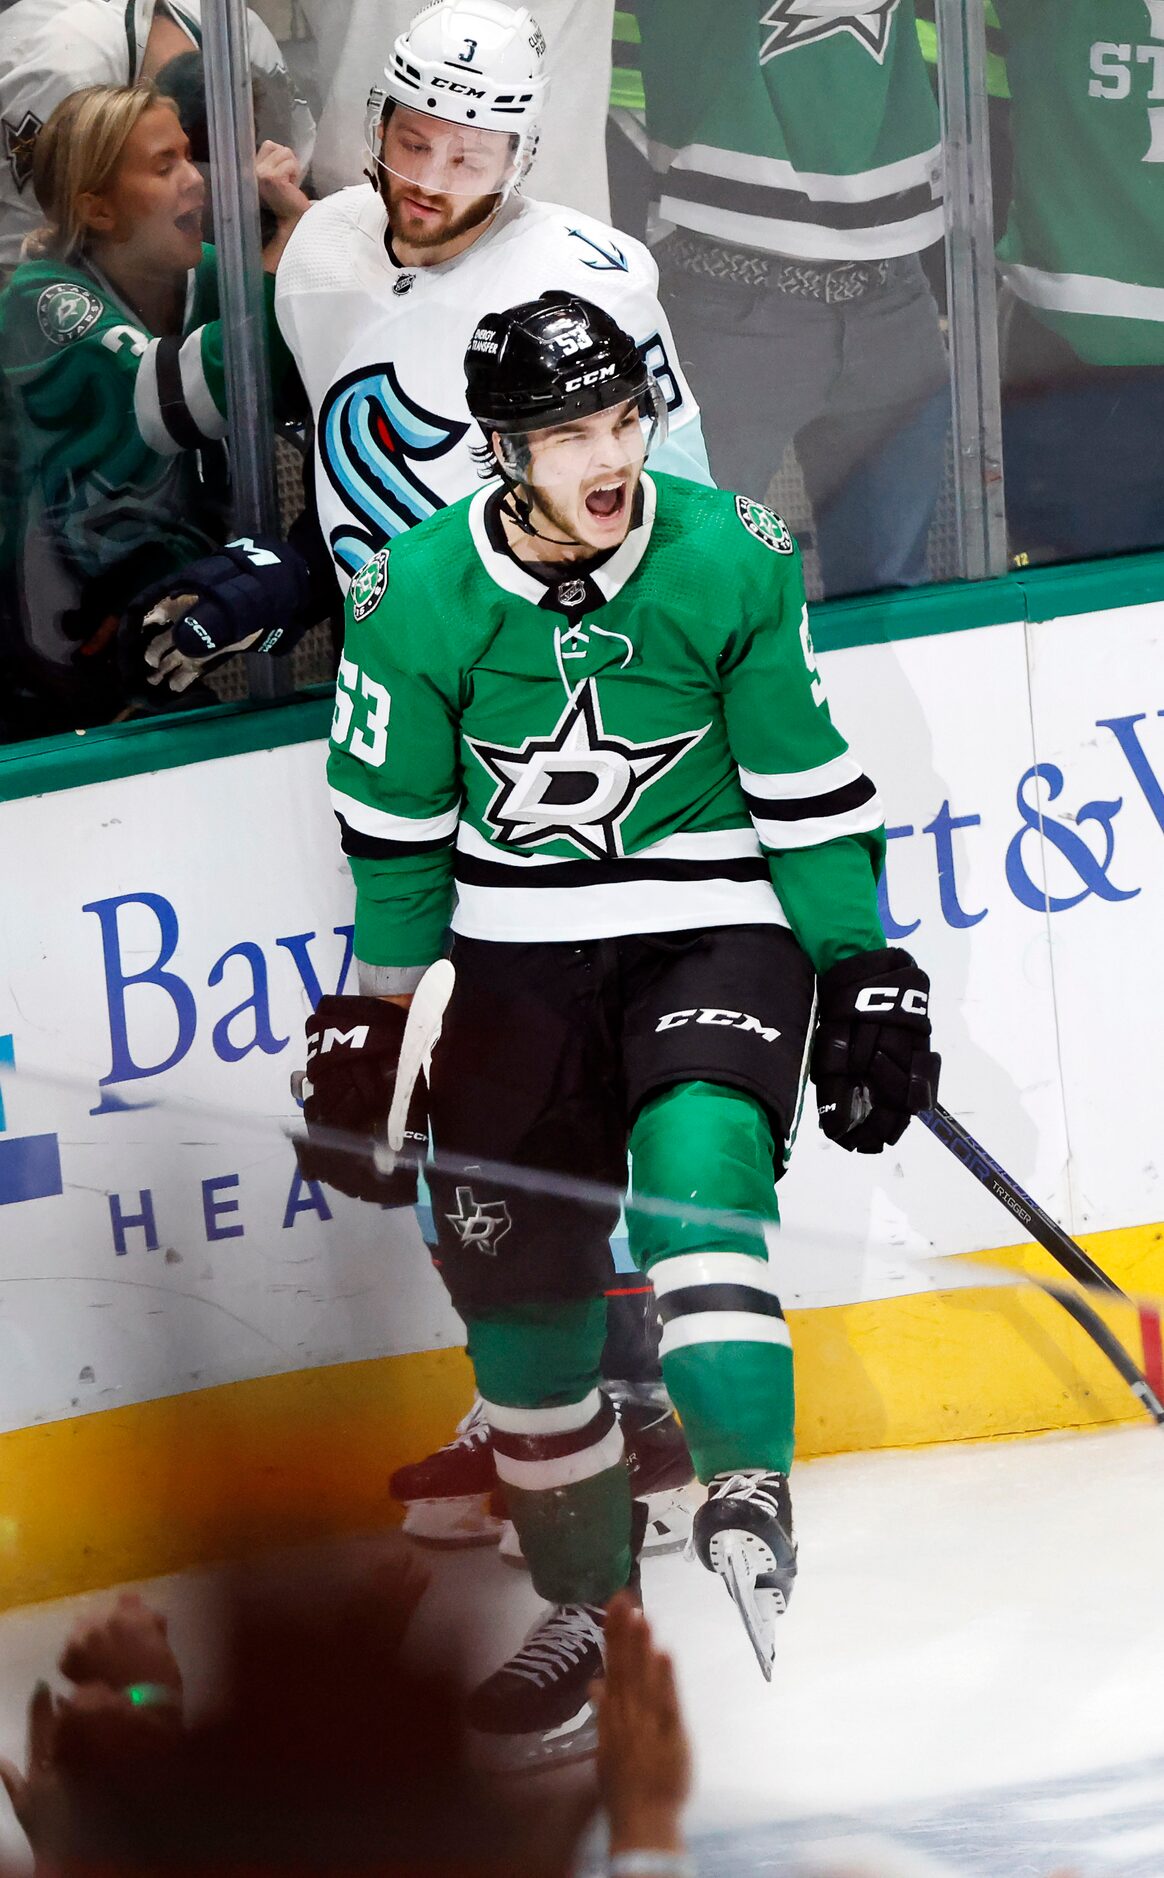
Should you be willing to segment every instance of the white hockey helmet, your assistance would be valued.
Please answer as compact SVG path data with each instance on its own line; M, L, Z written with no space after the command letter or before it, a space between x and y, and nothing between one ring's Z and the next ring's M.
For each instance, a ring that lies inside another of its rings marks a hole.
M545 39L529 8L505 5L502 0L438 0L423 9L397 39L382 82L369 94L365 139L378 163L384 164L379 145L386 105L398 104L452 126L460 126L478 152L491 141L483 132L504 136L509 154L496 192L506 194L529 167L537 142L537 120L549 86L544 70ZM459 184L447 161L434 181L431 160L423 174L411 175L399 156L386 166L439 193L482 194L479 182L467 177Z

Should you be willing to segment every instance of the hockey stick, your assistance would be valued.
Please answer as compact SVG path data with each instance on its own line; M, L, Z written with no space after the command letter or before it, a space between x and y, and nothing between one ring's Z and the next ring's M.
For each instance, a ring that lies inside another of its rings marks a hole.
M1109 1275L1027 1194L986 1150L944 1107L936 1103L931 1110L921 1111L919 1117L941 1143L996 1197L1030 1234L1079 1284L1096 1286L1126 1302L1134 1303ZM1115 1336L1086 1301L1068 1288L1034 1279L1039 1288L1050 1294L1094 1341L1153 1419L1164 1426L1164 1402ZM1156 1315L1141 1312L1141 1322L1150 1314L1159 1330Z
M449 960L441 959L432 964L421 979L409 1006L387 1123L387 1146L394 1157L403 1147L408 1111L416 1082L423 1070L427 1077L431 1064L432 1051L440 1035L444 1016L455 982L455 969Z

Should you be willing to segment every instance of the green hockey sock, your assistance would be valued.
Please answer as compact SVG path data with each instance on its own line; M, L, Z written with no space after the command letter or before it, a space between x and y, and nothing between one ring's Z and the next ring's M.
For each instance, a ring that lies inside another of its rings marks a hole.
M632 1202L628 1217L632 1254L653 1280L663 1321L662 1360L665 1384L682 1422L700 1480L746 1467L789 1472L794 1442L793 1352L768 1263L762 1225L779 1221L773 1174L774 1145L770 1123L760 1104L749 1095L717 1084L693 1082L676 1085L646 1104L635 1122L630 1141L636 1202L653 1198L736 1217L711 1221L670 1216Z
M507 1503L539 1595L553 1603L604 1602L627 1582L631 1571L631 1503L621 1435L611 1404L599 1391L599 1361L606 1331L605 1299L520 1304L468 1322L469 1350L492 1433L495 1461Z

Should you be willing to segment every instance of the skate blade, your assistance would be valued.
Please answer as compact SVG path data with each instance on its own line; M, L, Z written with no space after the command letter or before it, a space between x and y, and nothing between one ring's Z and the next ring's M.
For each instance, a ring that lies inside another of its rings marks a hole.
M739 1613L762 1674L767 1682L772 1681L775 1652L774 1616L780 1612L775 1607L771 1612L760 1604L754 1581L757 1563L743 1534L726 1530L713 1545L714 1563ZM767 1593L775 1606L775 1594Z
M506 1523L488 1512L490 1494L440 1499L420 1500L408 1502L403 1525L403 1533L417 1544L438 1549L463 1549L497 1544Z
M597 1716L592 1704L588 1700L578 1713L556 1729L530 1734L497 1734L471 1729L467 1744L471 1764L481 1772L510 1775L533 1773L593 1758L597 1744Z

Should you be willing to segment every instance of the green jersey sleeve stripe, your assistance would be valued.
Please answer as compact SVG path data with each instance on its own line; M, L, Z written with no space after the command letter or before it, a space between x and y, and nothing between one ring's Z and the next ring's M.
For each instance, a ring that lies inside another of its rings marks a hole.
M739 766L741 783L746 795L778 800L824 795L865 779L860 764L850 753L845 752L811 769L793 772L773 773L760 773Z
M452 841L456 833L460 812L459 805L437 815L426 817L408 817L376 807L332 786L330 791L333 808L347 825L360 833L377 839L399 843L429 843L440 840Z

